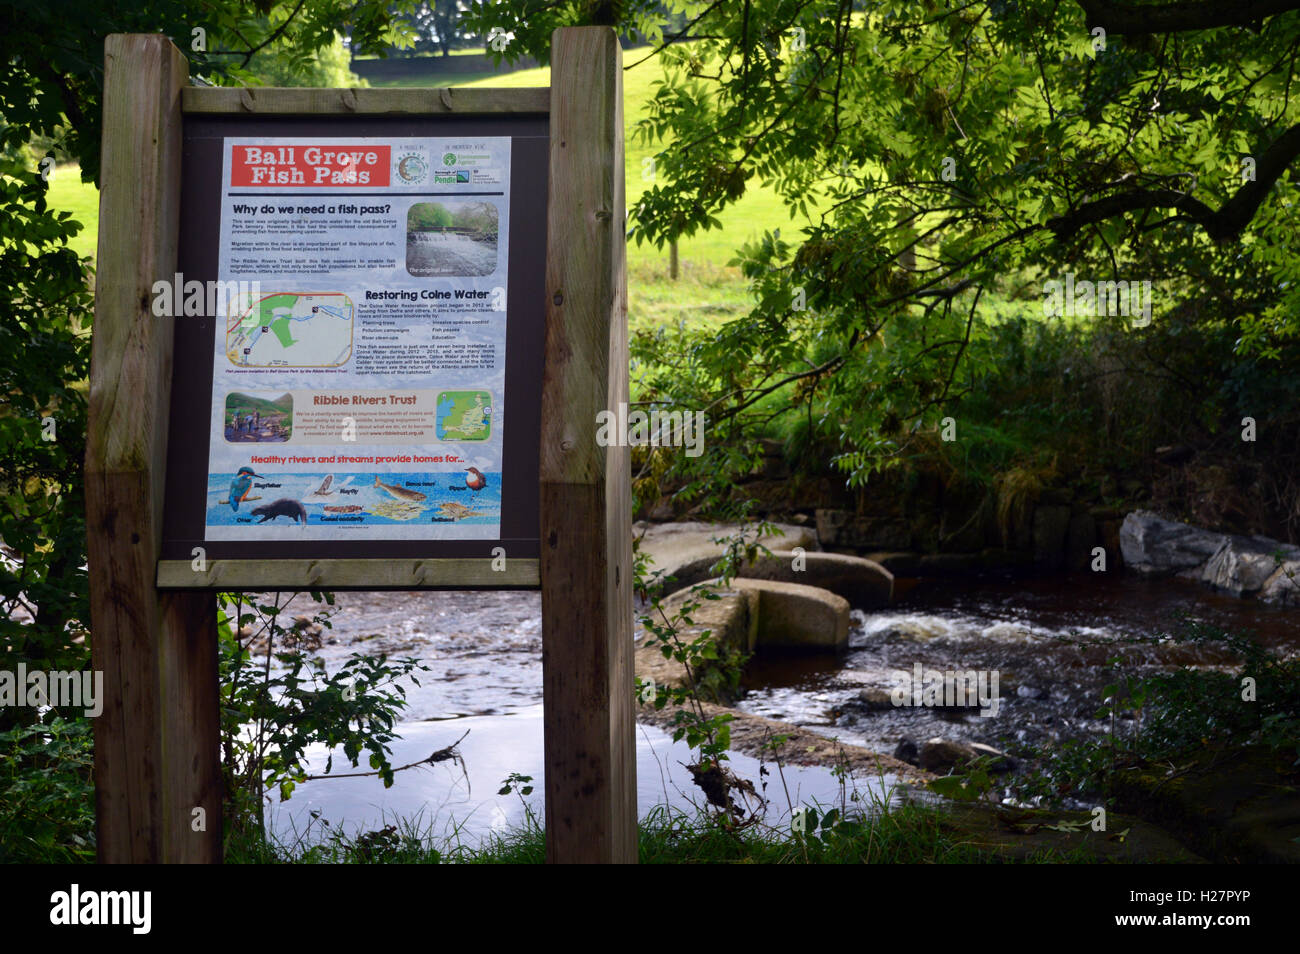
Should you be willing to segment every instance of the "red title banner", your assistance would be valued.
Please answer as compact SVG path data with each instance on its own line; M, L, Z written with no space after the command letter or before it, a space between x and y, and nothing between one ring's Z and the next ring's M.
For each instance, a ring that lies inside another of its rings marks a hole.
M390 146L312 145L232 146L231 187L279 186L304 187L388 186L390 182Z

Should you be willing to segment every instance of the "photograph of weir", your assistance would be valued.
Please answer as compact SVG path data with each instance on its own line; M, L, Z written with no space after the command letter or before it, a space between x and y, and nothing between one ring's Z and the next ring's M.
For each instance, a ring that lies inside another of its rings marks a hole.
M492 202L448 199L435 202L422 202L411 205L407 217L406 269L413 277L468 277L488 275L497 269L497 246L498 212Z

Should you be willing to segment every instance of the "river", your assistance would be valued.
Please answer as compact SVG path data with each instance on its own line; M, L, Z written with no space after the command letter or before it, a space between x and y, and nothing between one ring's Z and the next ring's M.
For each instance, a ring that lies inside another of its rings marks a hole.
M488 275L496 270L497 246L495 241L477 241L465 235L453 232L424 233L408 231L406 261L408 273L418 277L463 277Z
M1294 613L1214 594L1191 582L1082 574L1027 580L899 581L897 602L882 611L854 611L850 647L844 654L759 657L748 665L740 708L890 754L904 737L919 743L935 735L1007 748L1104 732L1109 723L1096 717L1102 687L1116 676L1109 661L1122 657L1126 673L1152 672L1175 665L1215 665L1226 660L1212 651L1171 642L1129 643L1130 638L1176 631L1184 619L1258 633L1264 643L1287 652L1300 651L1300 626ZM540 596L534 592L339 593L321 654L332 668L353 651L417 656L431 670L408 684L408 704L394 749L394 765L416 760L472 731L461 746L469 776L450 763L404 772L389 791L372 778L309 782L269 815L278 834L291 839L316 809L337 825L374 828L390 817L423 815L441 833L455 820L463 838L477 840L523 818L517 797L496 795L503 779L513 771L535 777L534 807L539 813L542 769ZM874 710L860 704L861 690L893 687L895 672L924 669L997 671L1002 695L996 716L923 706ZM683 807L700 800L681 767L689 754L656 728L638 726L639 807L643 813L661 802ZM799 769L795 803L832 802L839 786L828 771ZM733 759L740 774L761 785L757 762L737 754ZM328 753L321 746L310 753L315 770L322 768ZM290 612L306 612L310 604L300 596ZM777 817L788 808L784 795L776 800ZM335 772L344 771L335 752Z

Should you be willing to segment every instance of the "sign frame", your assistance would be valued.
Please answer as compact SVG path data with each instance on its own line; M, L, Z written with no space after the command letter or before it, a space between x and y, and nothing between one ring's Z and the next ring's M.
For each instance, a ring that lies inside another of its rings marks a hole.
M230 98L206 96L231 90L186 88L194 109L185 108L184 159L187 171L182 183L182 210L188 226L178 248L178 272L187 280L217 279L217 248L214 242L220 215L221 142L229 138L266 136L410 138L436 131L439 136L511 138L517 184L510 191L510 217L522 219L512 238L505 282L510 303L503 359L510 388L498 397L506 412L501 529L498 539L432 540L295 540L291 531L282 540L206 541L203 502L196 488L207 482L207 455L181 448L183 439L210 426L207 383L217 384L212 368L212 341L219 318L189 317L174 328L173 382L187 391L171 397L163 547L157 585L166 588L229 588L246 586L263 590L317 588L522 588L538 586L538 497L526 490L537 478L543 343L545 230L527 228L544 223L547 186L548 112L524 98L512 112L460 114L448 112L431 131L427 113L366 113L331 116L218 111ZM265 450L294 449L277 443Z

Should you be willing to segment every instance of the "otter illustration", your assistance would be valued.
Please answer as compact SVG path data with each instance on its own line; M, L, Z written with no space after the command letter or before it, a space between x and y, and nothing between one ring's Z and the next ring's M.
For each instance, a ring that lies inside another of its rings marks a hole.
M264 523L282 516L288 517L293 521L300 521L304 527L308 524L306 510L299 501L286 498L281 498L267 505L260 506L252 510L252 516L261 518L260 523Z

